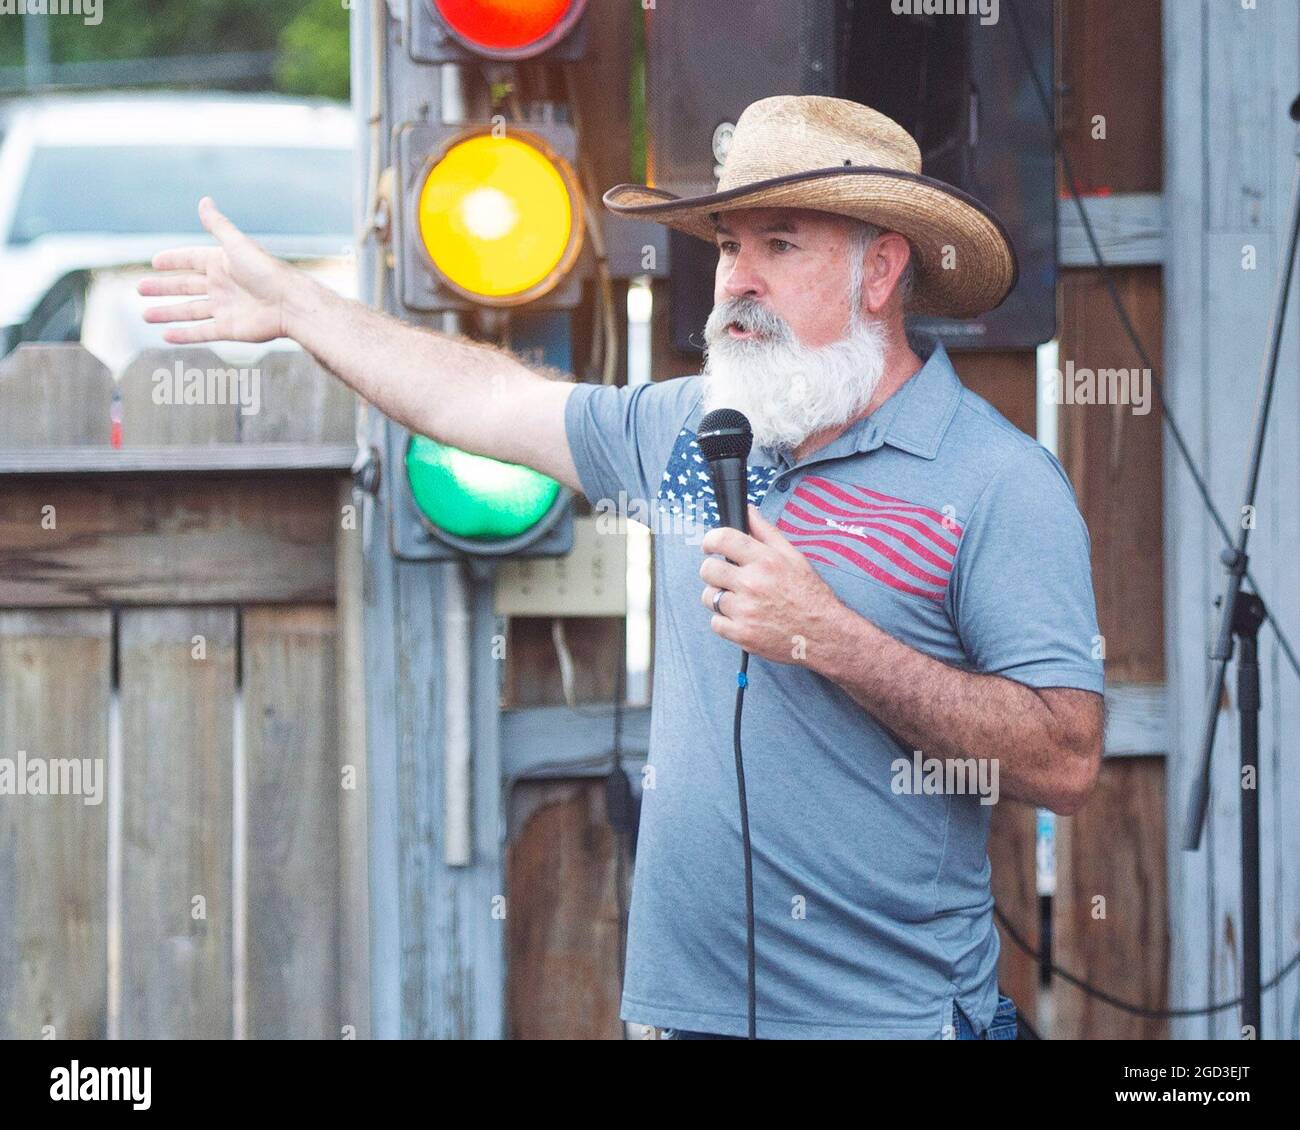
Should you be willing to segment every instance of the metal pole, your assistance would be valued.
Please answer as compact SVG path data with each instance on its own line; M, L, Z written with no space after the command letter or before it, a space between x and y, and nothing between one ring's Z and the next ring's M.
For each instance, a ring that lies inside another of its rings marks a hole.
M26 70L26 84L29 90L51 84L52 64L49 31L49 17L43 14L39 15L28 13L24 18L24 58Z
M392 607L396 578L385 550L386 530L379 496L365 494L362 526L367 610L364 619L366 674L367 761L367 861L369 908L369 953L370 1035L378 1040L403 1037L401 985L402 960L400 902L400 804L392 689L395 678L391 634L378 610ZM358 295L378 310L386 307L381 248L369 227L375 171L383 166L385 129L372 127L372 115L385 115L383 75L387 14L383 0L354 0L351 9L351 91L357 128L356 207ZM384 418L362 405L358 422L359 444L383 448Z
M473 828L471 666L472 658L470 589L465 580L463 567L459 561L450 561L436 568L441 575L443 658L444 683L441 696L444 709L443 755L444 769L444 860L448 867L469 867L473 862Z
M473 863L473 790L471 673L472 651L471 628L471 586L467 584L460 561L451 561L437 568L442 578L444 705L444 860L448 867L467 867ZM466 116L466 99L463 74L453 63L439 67L441 118L446 123L462 122ZM458 316L449 313L443 317L444 332L455 333L460 329Z
M1262 601L1253 594L1241 594L1233 626L1240 640L1238 667L1238 706L1240 722L1241 798L1242 975L1242 1024L1256 1040L1262 1037L1261 938L1260 909L1260 830L1258 788L1260 686L1257 635L1266 615Z

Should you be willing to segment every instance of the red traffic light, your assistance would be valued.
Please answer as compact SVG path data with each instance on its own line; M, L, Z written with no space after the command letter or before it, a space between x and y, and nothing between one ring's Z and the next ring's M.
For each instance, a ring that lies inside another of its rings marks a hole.
M465 47L478 54L499 59L527 59L546 51L569 33L580 18L586 6L586 0L431 0L434 12L441 18L449 33Z

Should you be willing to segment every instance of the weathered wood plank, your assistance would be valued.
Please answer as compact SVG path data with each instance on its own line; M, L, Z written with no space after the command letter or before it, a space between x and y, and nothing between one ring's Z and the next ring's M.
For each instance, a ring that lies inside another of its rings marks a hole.
M400 1038L455 1038L469 1029L465 1000L459 995L450 1011L438 993L441 983L462 987L468 976L460 946L449 950L439 936L439 911L453 915L457 907L445 898L440 866L441 767L432 753L440 748L438 729L441 713L442 678L430 625L435 623L433 570L406 564L396 566L393 599L392 647L396 657L394 703L396 798L396 827L400 829L397 865L399 927L401 960Z
M85 444L109 444L113 382L108 369L80 345L24 345L0 362L0 448L79 446Z
M1142 362L1116 318L1107 292L1096 271L1067 271L1061 281L1062 322L1058 365L1065 377L1078 379L1079 370L1125 369L1138 375L1133 404L1065 403L1058 406L1059 454L1074 486L1079 505L1092 534L1093 573L1100 629L1104 638L1107 680L1112 682L1159 683L1164 679L1163 579L1164 540L1161 522L1163 425L1153 380L1159 373L1144 375ZM1161 365L1162 298L1160 272L1149 267L1115 271L1118 290L1158 369Z
M350 480L338 484L336 669L339 677L337 703L341 789L339 797L340 900L339 912L339 943L341 990L341 1021L359 1040L371 1037L369 981L369 889L367 868L368 790L369 781L366 720L365 585L362 539L362 496L354 494Z
M366 559L363 577L368 754L367 767L368 818L367 869L370 908L370 1006L371 1038L396 1040L404 1035L403 995L408 934L401 900L405 891L403 852L410 831L402 824L406 800L399 764L400 736L406 725L399 717L396 689L399 673L416 659L398 645L397 578L399 565L383 551L382 512L378 498L364 498L363 518L369 529L363 536ZM370 410L366 417L368 443L381 446L387 423L377 411ZM432 677L426 687L426 699L432 699L437 691Z
M227 380L224 375L209 388L208 374L228 374L234 367L226 365L214 352L205 348L179 349L152 349L144 351L129 364L119 380L122 415L122 447L173 445L190 446L236 442L239 386L234 378ZM203 397L199 403L185 403L186 381Z
M1063 968L1121 998L1151 1009L1166 1008L1169 949L1165 886L1164 761L1156 758L1107 758L1094 795L1077 814L1059 820L1070 828L1063 840L1063 863L1057 908L1057 963ZM1056 1039L1159 1039L1167 1035L1167 1021L1143 1019L1118 1010L1066 984L1058 982Z
M1106 721L1104 752L1106 756L1165 755L1169 747L1166 707L1166 688L1162 685L1113 683L1106 686L1105 693Z
M0 607L248 603L287 603L333 599L336 484L321 476L281 476L226 482L219 480L47 480L35 491L31 482L0 480ZM50 511L53 506L54 529L48 529Z
M147 473L173 474L202 472L231 473L318 471L349 472L354 465L357 453L355 444L250 444L212 444L202 447L143 447L115 448L102 446L80 447L44 447L0 449L0 475L43 476L97 474L125 475Z
M1107 189L1123 193L1159 191L1162 183L1161 74L1159 52L1163 10L1162 0L1090 0L1057 5L1061 101L1059 126L1083 190ZM1180 19L1192 18L1182 3L1175 5ZM1142 65L1132 65L1135 53L1141 53Z
M1109 266L1159 265L1164 261L1166 238L1163 196L1158 193L1127 193L1114 196L1084 198L1083 204L1104 260ZM1061 201L1059 208L1058 259L1062 267L1096 267L1096 258L1075 202L1071 199Z
M32 761L74 760L85 770L79 795L16 795L7 789L0 793L0 1038L102 1039L107 1032L108 722L111 674L111 617L107 611L50 611L35 613L0 611L0 756L12 764L23 754Z
M475 711L472 792L473 829L472 854L468 866L448 866L445 847L446 766L441 755L446 729L446 681L442 672L445 613L443 572L462 566L450 563L432 568L405 564L398 567L392 645L398 658L395 684L399 908L401 945L402 1036L406 1038L500 1038L504 1033L506 894L502 868L500 769L489 720ZM499 658L492 656L490 593L484 590L469 611L473 617L470 687L474 689L472 709L497 700Z
M509 848L508 863L512 894L508 936L510 970L508 1010L511 1039L619 1039L621 1034L619 968L621 939L614 869L616 841L606 815L603 788L584 781L518 786L513 793L511 824L525 831Z
M1275 163L1289 150L1294 128L1285 111L1296 89L1283 75L1296 72L1293 59L1278 58L1279 41L1293 40L1295 12L1278 13L1240 4L1207 4L1204 76L1211 84L1202 93L1206 103L1205 161L1202 167L1206 230L1213 232L1255 232L1267 237L1285 225L1288 206L1285 181L1277 179L1278 168L1289 169L1291 162ZM1278 99L1283 89L1287 92L1285 102Z
M232 939L233 724L235 715L236 614L234 608L126 609L119 619L123 780L122 823L122 1037L147 1039L230 1038L233 1024Z
M341 1026L339 963L340 807L335 620L334 608L304 606L295 608L244 610L242 640L248 811L247 873L248 877L248 1037L338 1039Z
M256 367L260 377L260 409L254 414L241 414L238 423L241 441L245 443L299 443L332 444L353 442L356 431L356 397L336 378L317 363L310 355L300 351L272 351L263 356Z
M1208 1002L1213 991L1208 969L1207 857L1205 849L1195 854L1180 851L1191 762L1201 721L1208 647L1192 650L1190 633L1208 630L1209 592L1201 568L1183 560L1211 550L1209 519L1171 444L1165 447L1166 614L1170 636L1167 650L1170 753L1167 782L1169 918L1174 941L1170 966L1170 1002L1182 1008ZM1168 152L1166 210L1169 238L1163 276L1166 316L1163 336L1167 369L1177 376L1167 385L1173 410L1193 450L1203 462L1207 444L1204 378L1208 323L1204 315L1205 251L1203 181L1206 176L1204 138L1207 109L1203 95L1207 4L1194 5L1194 17L1163 22L1165 131L1183 141ZM1208 1020L1188 1017L1171 1023L1172 1038L1205 1038L1210 1032Z
M1300 948L1300 774L1296 769L1295 752L1300 725L1300 684L1278 646L1276 632L1266 626L1261 644L1262 694L1266 709L1261 721L1261 755L1260 759L1262 971L1266 981ZM1290 438L1300 434L1300 400L1295 395L1294 375L1300 367L1296 296L1293 282L1286 343L1278 365L1278 394L1265 451L1258 511L1264 516L1251 540L1252 565L1270 597L1270 609L1294 646L1300 646L1300 594L1296 564L1300 557L1300 526L1294 501L1300 496L1300 452ZM1294 47L1300 36L1300 11L1293 5L1271 13L1279 22L1267 31L1264 58L1274 71L1267 100L1260 108L1268 123L1271 185L1275 204L1267 257L1261 257L1260 270L1274 280L1284 258L1295 169L1295 126L1287 113L1300 81L1300 59ZM1289 976L1275 990L1264 992L1262 1037L1300 1039L1300 978ZM1228 767L1236 778L1228 793L1239 809L1240 764ZM1229 468L1240 492L1240 467ZM1250 382L1250 404L1254 407L1255 381ZM1247 241L1239 240L1237 265L1241 266L1241 248ZM1232 716L1227 724L1236 729L1240 718Z
M577 778L607 775L611 756L614 712L611 703L588 705L570 709L565 705L506 709L501 713L502 769L505 779ZM622 720L623 754L629 772L636 773L646 761L650 726L649 708L638 706L624 709Z

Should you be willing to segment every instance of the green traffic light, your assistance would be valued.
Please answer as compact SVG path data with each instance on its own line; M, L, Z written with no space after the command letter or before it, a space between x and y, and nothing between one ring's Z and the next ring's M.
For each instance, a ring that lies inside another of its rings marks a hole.
M523 535L539 523L550 511L560 491L558 482L531 469L458 450L420 435L412 436L406 455L407 474L413 500L432 527L458 537L486 541L502 541Z

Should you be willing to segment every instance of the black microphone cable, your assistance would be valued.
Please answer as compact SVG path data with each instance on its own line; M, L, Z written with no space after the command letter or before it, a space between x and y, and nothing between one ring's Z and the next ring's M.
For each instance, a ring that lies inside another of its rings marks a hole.
M749 828L741 733L744 696L748 681L747 669L750 655L742 648L740 666L737 677L733 733L733 741L740 813L745 879L746 911L747 998L747 1039L756 1040L756 961L752 853Z
M749 533L746 508L748 501L748 458L753 440L751 426L745 416L735 409L719 408L706 413L699 422L697 436L700 449L709 467L720 524ZM737 680L733 730L733 740L745 876L747 986L747 1039L756 1040L756 961L752 847L750 836L741 733L744 694L748 681L749 652L742 648ZM722 596L721 590L715 597L715 612L725 616L717 606Z

